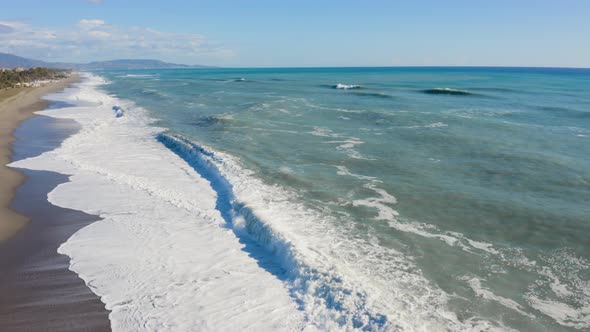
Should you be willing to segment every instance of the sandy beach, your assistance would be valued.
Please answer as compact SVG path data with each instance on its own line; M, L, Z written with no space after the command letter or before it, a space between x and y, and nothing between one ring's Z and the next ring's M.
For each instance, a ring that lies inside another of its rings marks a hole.
M0 242L11 237L29 221L29 218L10 209L9 206L13 199L16 189L24 180L24 176L19 172L6 166L11 160L11 144L14 139L12 134L15 129L24 120L34 116L34 112L45 109L50 103L41 99L42 96L62 90L70 85L79 79L77 75L72 75L71 77L57 82L49 83L39 87L27 88L16 88L5 90L0 90Z
M14 89L0 92L2 99L0 109L2 165L0 169L0 196L2 200L0 224L0 289L0 331L110 331L109 313L99 299L75 273L69 270L69 257L57 254L57 248L79 229L97 220L96 216L54 206L47 201L47 194L58 185L68 181L65 175L49 172L13 169L5 166L7 162L35 156L55 148L65 139L76 132L80 128L75 122L34 115L35 111L52 107L50 102L40 99L45 95L62 90L77 80L77 75L67 79L36 88Z

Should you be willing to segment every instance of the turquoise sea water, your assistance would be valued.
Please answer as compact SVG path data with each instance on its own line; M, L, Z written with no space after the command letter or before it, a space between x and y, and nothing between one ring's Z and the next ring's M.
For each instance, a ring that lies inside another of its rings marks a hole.
M533 331L590 330L590 69L483 68L320 68L316 69L225 69L113 71L97 73L112 82L101 88L150 111L158 120L154 125L168 128L169 133L239 158L241 165L264 183L284 189L293 195L283 198L295 207L308 209L330 221L331 227L349 229L352 236L369 239L372 246L390 248L402 254L411 264L376 256L365 256L366 248L358 248L358 266L388 285L382 290L394 297L401 286L392 273L397 269L423 276L431 286L449 296L445 305L461 321L486 320L493 326Z

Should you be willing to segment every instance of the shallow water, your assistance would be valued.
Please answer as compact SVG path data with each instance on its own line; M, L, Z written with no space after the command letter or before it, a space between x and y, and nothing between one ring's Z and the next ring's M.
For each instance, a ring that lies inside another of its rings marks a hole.
M368 329L428 330L435 327L456 330L493 328L544 331L590 329L590 109L590 70L566 69L468 68L348 68L344 69L226 69L113 71L97 73L111 82L99 88L130 103L125 104L127 117L143 107L165 131L154 137L190 165L211 184L218 196L216 207L233 228L266 249L258 264L287 284L301 311L324 306L344 326ZM263 264L268 259L279 265L279 269Z

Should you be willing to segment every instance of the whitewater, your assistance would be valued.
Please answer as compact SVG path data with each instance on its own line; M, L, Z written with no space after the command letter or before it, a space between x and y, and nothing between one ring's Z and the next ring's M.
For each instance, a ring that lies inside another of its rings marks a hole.
M163 135L163 129L149 126L152 121L139 107L117 118L112 106L122 105L125 110L133 107L130 102L118 100L97 90L97 86L105 83L100 77L84 74L84 82L60 94L49 96L49 100L72 103L76 106L43 111L43 115L74 120L82 125L81 131L65 141L60 148L37 157L17 162L10 166L59 172L70 176L70 182L60 185L47 196L52 204L98 215L103 219L78 232L59 248L59 253L71 256L71 267L101 299L109 310L113 330L231 330L237 328L248 330L319 330L364 328L389 330L403 322L389 323L386 314L395 308L381 308L392 304L369 295L352 280L342 280L325 254L302 241L315 241L321 224L309 229L280 220L281 202L260 201L264 190L275 190L243 179L246 170L236 170L227 155L226 172L233 172L236 189L229 189L230 183L221 183L221 174L210 154L180 139ZM227 195L230 190L244 197L241 215L232 216L233 222L227 223L222 214L231 212L226 207L217 208L218 194ZM298 227L302 238L287 239L289 227ZM260 203L269 203L258 217L251 216L253 210ZM285 230L271 228L254 218L269 220ZM190 163L202 164L196 167L216 179L206 180ZM227 189L216 193L212 181ZM415 322L427 328L429 321ZM293 211L302 217L305 211ZM193 162L183 160L180 153Z
M41 112L44 116L72 119L81 125L80 131L64 141L59 148L36 157L11 163L13 167L53 171L68 175L70 181L60 185L47 195L53 205L97 215L101 220L81 229L59 248L58 252L71 257L70 267L107 306L113 331L228 331L238 329L252 331L339 331L343 330L398 331L496 331L513 330L504 321L486 315L458 310L454 302L463 297L444 289L425 276L423 266L405 252L383 245L377 231L354 222L346 222L336 213L323 213L300 203L299 194L288 187L263 181L237 157L159 126L158 120L152 113L129 100L110 95L102 89L110 82L96 74L82 73L82 82L60 93L48 96L48 100L68 103L62 107ZM352 199L348 205L377 211L373 219L401 233L436 241L481 259L490 258L549 278L556 291L565 297L580 294L553 272L514 250L506 250L430 224L402 219L395 207L397 200L394 194L385 190L377 177L357 173L344 166L332 165L334 175L362 182L361 188L371 196ZM590 326L590 314L532 291L528 303L565 326L579 329ZM315 127L306 133L327 140L323 143L353 160L370 161L375 159L359 152L357 147L365 143L357 137L344 136L322 127ZM512 299L496 294L482 284L482 276L464 275L459 278L475 295L531 320L537 317ZM413 129L444 129L448 124L437 121L429 124L406 126ZM566 251L551 257L574 260L575 256ZM358 85L340 85L336 89L357 89ZM577 260L581 271L587 267L587 261ZM587 285L580 283L579 287L585 292ZM243 84L241 80L227 84Z

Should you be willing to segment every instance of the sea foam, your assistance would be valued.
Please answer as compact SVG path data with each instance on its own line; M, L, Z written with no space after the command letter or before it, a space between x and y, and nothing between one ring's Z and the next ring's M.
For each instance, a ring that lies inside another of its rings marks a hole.
M359 85L350 85L338 83L339 84L334 85L333 88L338 89L345 89L343 90L352 89L359 89L362 87Z
M162 129L148 126L150 119L136 109L132 117L113 118L111 107L122 103L94 89L101 81L93 76L87 76L86 82L50 99L81 100L92 102L92 106L47 110L44 115L74 119L82 125L82 130L65 141L60 148L36 158L21 161L14 166L57 171L70 175L71 182L59 186L49 194L49 200L56 205L100 215L101 220L79 231L59 248L59 252L71 256L71 267L101 299L111 312L109 316L113 330L170 330L230 330L236 327L248 330L300 329L303 319L283 282L259 266L227 227L216 206L217 195L210 185L181 159L153 138Z

